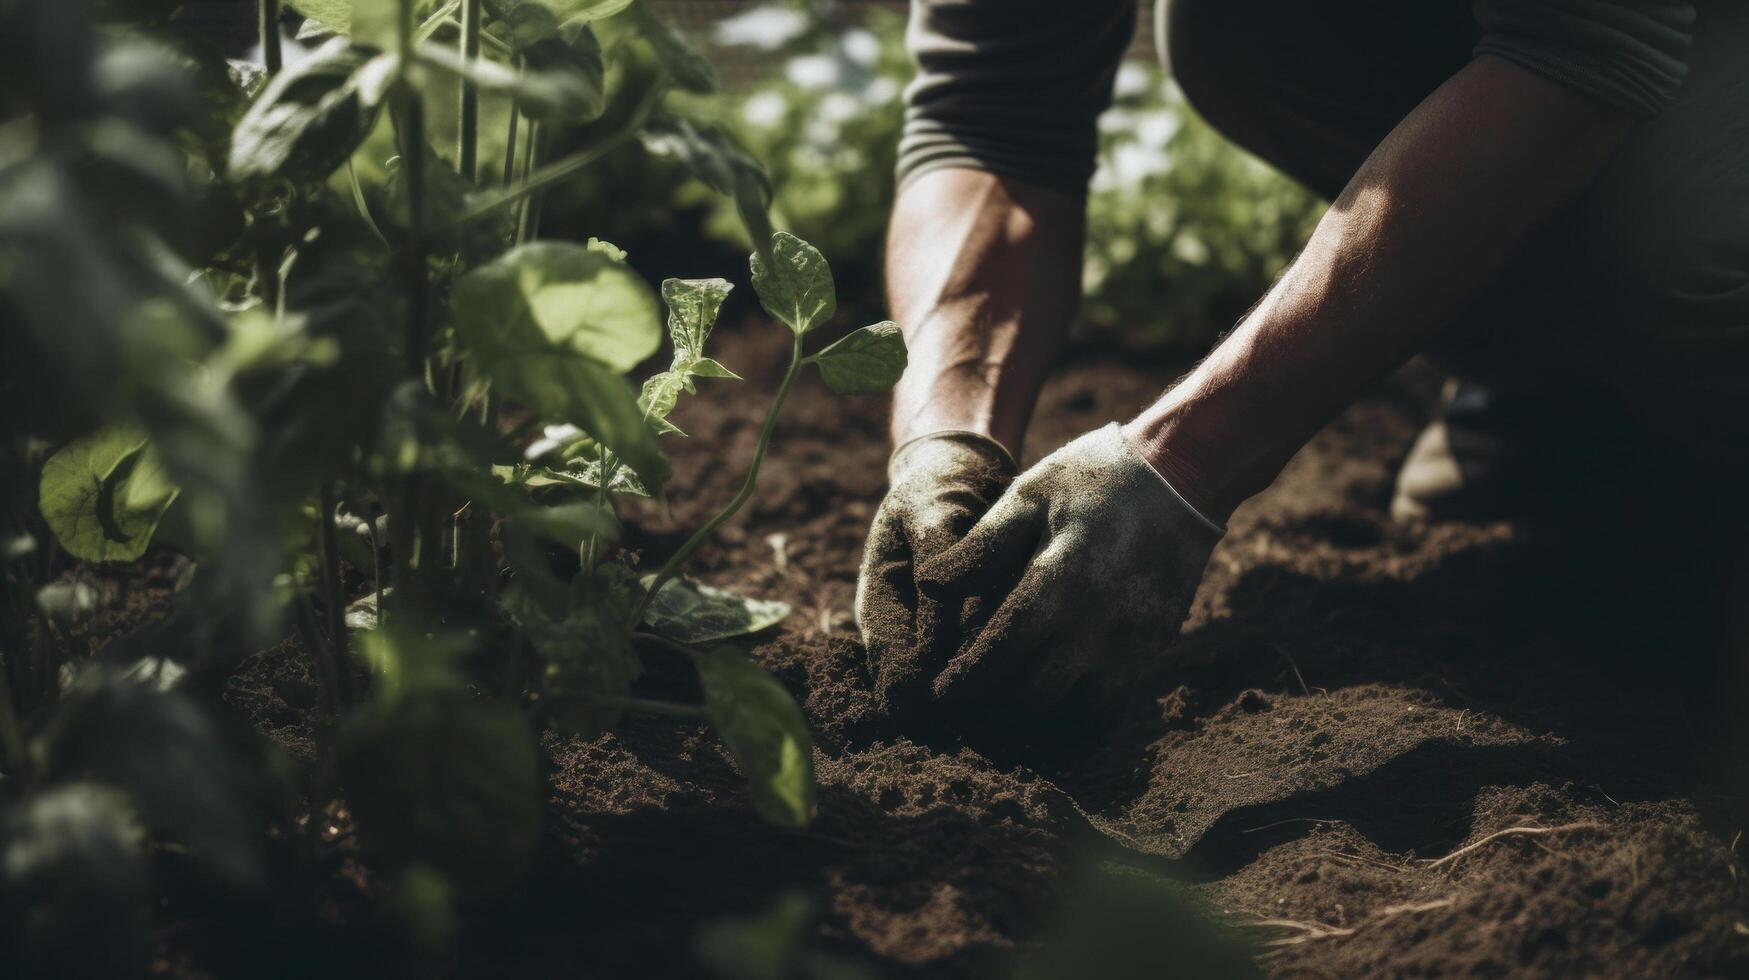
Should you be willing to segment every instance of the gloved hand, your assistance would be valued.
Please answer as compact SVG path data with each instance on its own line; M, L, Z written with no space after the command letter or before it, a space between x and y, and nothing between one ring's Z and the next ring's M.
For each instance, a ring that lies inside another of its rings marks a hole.
M1019 469L1008 452L994 439L969 431L941 431L910 440L895 451L889 464L889 492L874 517L861 567L854 610L870 658L879 704L891 714L917 710L927 696L931 661L938 668L958 643L958 613L919 595L915 581L916 565L957 543L1007 487Z
M1045 709L1059 702L1083 676L1093 672L1107 695L1125 680L1122 667L1158 653L1181 627L1212 550L1226 530L1194 510L1127 441L1115 423L1077 438L1023 473L959 542L918 566L919 591L942 607L980 601L993 611L975 635L967 635L932 680L933 699L959 707Z

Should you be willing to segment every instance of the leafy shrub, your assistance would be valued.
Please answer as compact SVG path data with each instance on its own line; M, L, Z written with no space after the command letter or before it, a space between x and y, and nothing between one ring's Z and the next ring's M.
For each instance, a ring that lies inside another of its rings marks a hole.
M320 761L310 790L318 806L344 797L368 856L403 882L420 933L440 933L447 898L496 894L514 884L537 851L542 817L537 728L593 734L634 710L708 720L747 777L753 807L787 828L807 824L815 809L810 734L788 690L728 642L774 623L789 609L696 584L678 574L693 551L752 497L777 416L797 376L813 365L832 389L863 394L890 387L906 361L897 327L877 323L811 354L805 337L836 312L833 274L812 244L770 228L766 180L755 162L667 94L715 87L714 70L642 4L623 0L297 0L314 47L267 78L233 69L197 43L93 32L85 5L0 0L0 98L8 152L0 160L0 307L5 425L5 602L0 607L0 768L5 772L0 907L23 902L20 962L49 973L74 953L108 969L140 952L145 884L131 869L161 839L195 847L215 880L241 890L264 888L266 824L290 831L288 786L258 785L238 741L215 729L209 700L244 656L293 632L316 666ZM792 334L791 357L740 492L657 569L643 574L618 550L617 497L665 493L667 412L702 379L737 380L706 351L729 281L668 278L657 293L615 245L540 239L541 197L640 134L657 134L745 223L759 303ZM91 605L55 578L66 564L134 561L158 541L193 560L165 618L111 643L98 662L80 656L63 628ZM675 701L632 691L651 649L692 660L703 700ZM128 920L116 945L71 943L72 924L93 911ZM431 92L459 93L452 136L429 125ZM504 126L498 172L482 165L482 125ZM341 562L372 572L369 594L348 603ZM669 341L671 366L634 386L627 377Z
M1227 141L1190 110L1177 86L1152 62L1129 61L1119 70L1113 107L1100 119L1100 158L1088 200L1088 241L1083 274L1085 327L1098 334L1120 333L1133 343L1164 345L1183 352L1200 353L1248 307L1301 247L1324 209L1317 198Z

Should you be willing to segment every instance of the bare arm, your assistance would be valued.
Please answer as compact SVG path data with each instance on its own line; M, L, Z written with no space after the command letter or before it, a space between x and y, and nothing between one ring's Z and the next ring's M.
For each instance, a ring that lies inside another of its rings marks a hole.
M962 429L990 435L1017 456L1043 378L1061 343L1077 303L1084 228L1084 201L977 169L941 169L922 174L905 186L896 203L890 227L886 269L890 310L904 328L911 363L895 391L892 433L896 444L939 429Z
M1376 148L1319 225L1305 250L1250 315L1202 364L1124 429L1132 444L1205 515L1223 522L1239 503L1268 486L1296 451L1329 419L1451 323L1525 240L1595 175L1629 130L1629 117L1505 61L1485 55L1461 70L1424 101Z

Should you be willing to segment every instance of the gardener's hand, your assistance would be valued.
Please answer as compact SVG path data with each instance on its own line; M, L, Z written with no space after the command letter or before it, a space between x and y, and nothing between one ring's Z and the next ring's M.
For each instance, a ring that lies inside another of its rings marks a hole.
M1037 711L1058 703L1085 674L1108 690L1123 681L1120 666L1156 653L1181 627L1211 551L1225 530L1197 513L1127 441L1115 423L1078 438L1026 471L955 546L919 566L921 592L946 607L972 600L994 610L980 630L962 638L958 650L931 680L934 699L967 707L1018 707Z
M1009 485L1018 469L1009 453L995 440L973 432L943 431L911 439L895 451L889 465L889 491L873 520L859 577L854 611L870 657L879 704L889 712L915 711L927 695L932 663L938 667L957 644L958 615L919 595L913 573L918 564L956 544Z

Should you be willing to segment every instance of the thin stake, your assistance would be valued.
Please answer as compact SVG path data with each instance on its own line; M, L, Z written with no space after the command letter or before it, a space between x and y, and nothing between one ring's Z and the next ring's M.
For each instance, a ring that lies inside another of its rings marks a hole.
M278 0L258 0L258 33L266 73L270 77L278 73L282 66L282 52L279 25L280 10Z
M461 81L459 100L459 128L457 158L458 173L469 182L476 181L479 132L479 92L477 83L465 76ZM462 0L462 14L460 42L460 55L464 64L471 66L479 57L481 42L482 0Z

